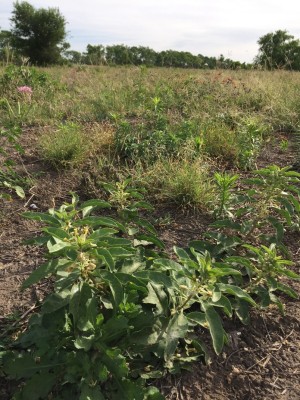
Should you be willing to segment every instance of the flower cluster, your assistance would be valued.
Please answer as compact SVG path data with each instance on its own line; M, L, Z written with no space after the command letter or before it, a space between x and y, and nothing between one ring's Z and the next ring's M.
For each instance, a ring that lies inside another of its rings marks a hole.
M33 92L31 87L27 86L19 86L21 87L17 87L18 92L22 93L26 93L31 95L32 93Z

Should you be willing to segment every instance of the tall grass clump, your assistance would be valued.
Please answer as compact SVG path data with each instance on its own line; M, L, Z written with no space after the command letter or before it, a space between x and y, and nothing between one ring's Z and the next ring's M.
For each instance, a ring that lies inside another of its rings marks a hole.
M88 149L88 143L84 134L78 125L74 123L60 124L54 132L49 132L42 135L39 141L39 146L41 155L45 162L49 163L51 165L56 169L74 167L79 165L83 162L87 155Z
M214 198L214 187L210 175L210 167L204 160L199 158L194 160L187 159L171 160L159 160L145 171L143 177L141 174L135 178L143 184L152 200L156 202L164 202L178 205L179 206L192 208L204 211L208 210Z

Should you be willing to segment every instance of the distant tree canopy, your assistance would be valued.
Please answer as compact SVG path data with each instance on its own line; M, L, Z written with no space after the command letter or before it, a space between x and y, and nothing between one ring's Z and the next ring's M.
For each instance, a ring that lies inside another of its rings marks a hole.
M12 26L10 38L10 42L13 48L20 54L29 58L32 64L45 65L58 63L61 59L61 54L69 45L65 42L66 34L65 25L66 27L66 20L60 13L58 9L54 8L43 9L45 8L36 9L27 2L15 2L11 20Z
M145 65L149 67L157 66L160 67L198 68L203 68L212 69L216 67L230 69L249 68L251 65L227 59L221 54L219 58L213 57L207 57L200 54L194 56L191 52L168 50L157 52L148 47L140 46L127 46L122 44L106 46L100 45L94 45L88 44L85 52L81 53L72 51L66 51L66 57L71 62L92 65Z
M267 69L281 69L300 70L300 41L296 39L285 30L278 30L273 33L269 33L259 38L258 42L259 46L259 52L255 60L256 63L262 66Z

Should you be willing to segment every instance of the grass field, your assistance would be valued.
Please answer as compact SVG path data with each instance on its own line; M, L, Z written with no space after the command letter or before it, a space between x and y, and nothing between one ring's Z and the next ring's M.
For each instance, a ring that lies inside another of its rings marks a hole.
M21 391L16 399L129 399L201 399L203 387L209 382L210 392L202 399L252 398L297 399L300 385L283 386L280 373L290 380L300 357L299 352L291 359L294 344L299 340L299 325L294 324L299 287L300 178L299 172L300 74L295 72L196 70L136 67L90 67L86 66L39 68L9 66L0 70L0 194L3 255L0 265L1 320L0 343L0 395L7 400L16 389ZM279 340L286 341L280 348L285 365L277 368L272 362L273 377L266 373L264 386L256 377L262 373L257 355L270 361L264 349ZM233 385L236 397L226 386L227 375L237 381L235 365L244 372L246 383ZM181 386L180 370L188 368L195 361L206 380L194 371ZM250 314L254 320L250 329L251 344L237 339L234 332L247 336ZM215 375L210 375L199 362L214 359ZM223 393L214 392L213 380L219 376ZM241 365L239 353L250 347L249 354ZM24 247L23 240L31 237L33 232L38 237ZM268 345L256 329L268 332ZM220 359L228 356L233 359L221 368ZM255 378L249 378L249 370L255 367ZM281 319L287 302L287 320ZM32 291L43 294L34 301ZM270 389L276 376L279 383Z

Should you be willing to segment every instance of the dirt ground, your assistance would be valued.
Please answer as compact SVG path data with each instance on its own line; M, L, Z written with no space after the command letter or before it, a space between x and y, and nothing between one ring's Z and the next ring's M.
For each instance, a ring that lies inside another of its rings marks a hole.
M219 357L211 354L212 362L208 365L199 363L192 366L191 371L184 372L179 376L170 376L157 383L168 400L201 400L250 400L300 400L300 312L299 301L287 298L282 298L286 306L286 316L281 316L276 308L271 308L263 312L253 311L250 326L244 326L237 320L226 322L225 328L229 335L229 343ZM36 302L47 293L49 283L45 282L23 292L19 291L21 283L43 260L43 254L39 248L23 245L24 241L39 232L39 225L20 216L22 212L37 206L38 211L45 211L54 205L60 205L70 190L81 191L80 180L70 174L62 175L47 169L29 149L31 137L29 132L25 145L26 153L22 164L30 174L39 171L44 171L35 181L25 200L15 199L11 202L0 202L0 338L10 324L22 323L34 309ZM189 240L198 238L205 230L210 218L170 208L159 210L160 216L168 215L171 221L165 226L160 228L162 240L170 247L174 244L184 246ZM270 164L288 165L293 163L292 151L281 152L276 144L281 139L277 138L263 151L258 163L258 167ZM300 267L300 234L288 235L286 241L295 262L294 270L299 273ZM0 376L0 400L9 400L11 397L9 384ZM300 293L300 282L290 282L291 286Z

